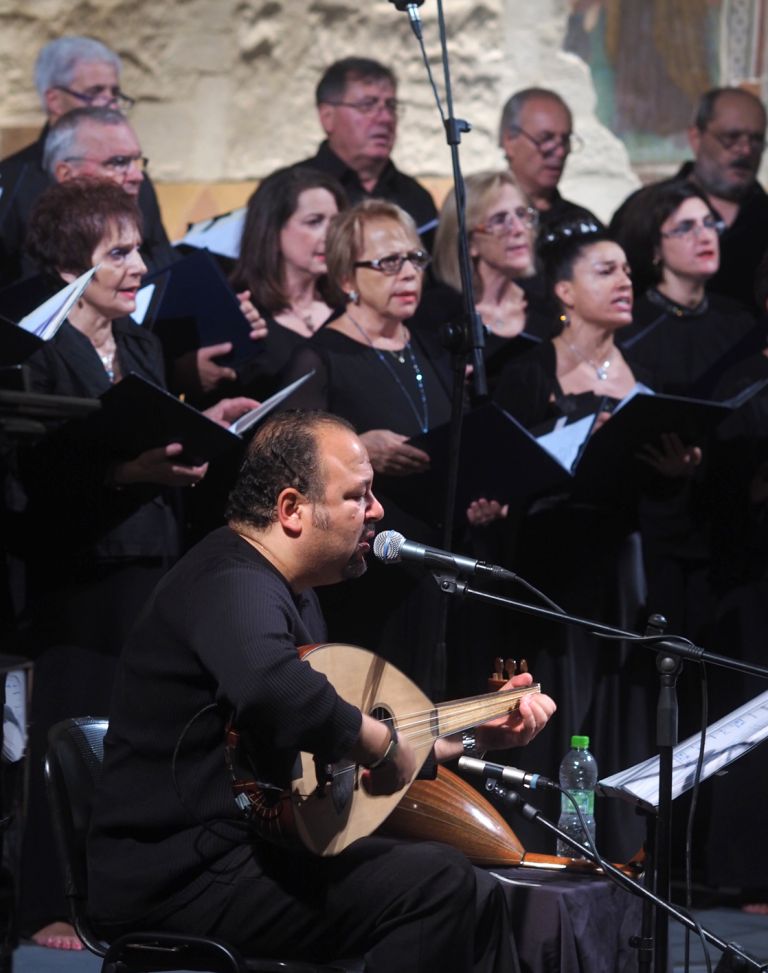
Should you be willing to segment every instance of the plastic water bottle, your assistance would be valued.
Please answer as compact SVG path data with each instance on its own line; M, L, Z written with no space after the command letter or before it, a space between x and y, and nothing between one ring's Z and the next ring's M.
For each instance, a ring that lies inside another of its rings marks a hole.
M593 841L595 837L594 795L598 777L598 768L594 757L588 748L590 740L588 736L573 735L571 739L571 748L562 760L559 770L559 784L564 790L568 790L580 807ZM558 823L560 829L583 844L588 844L581 823L572 803L565 795L561 795L561 812ZM572 858L585 858L585 856L560 839L557 840L557 855Z

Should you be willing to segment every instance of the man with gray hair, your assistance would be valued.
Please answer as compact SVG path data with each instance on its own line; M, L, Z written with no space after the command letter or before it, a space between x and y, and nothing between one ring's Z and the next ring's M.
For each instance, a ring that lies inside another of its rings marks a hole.
M581 141L572 131L573 125L571 112L567 104L554 90L538 87L530 87L517 92L508 99L503 108L499 128L499 144L507 158L510 169L519 185L539 212L541 225L552 225L563 220L585 216L594 218L588 210L562 197L557 187L570 152L581 147Z
M42 49L37 59L34 72L35 82L47 120L39 138L33 143L0 162L0 182L5 197L0 205L0 287L33 273L23 256L23 243L29 214L38 197L54 180L54 170L45 171L44 151L49 132L56 128L60 137L69 136L82 124L82 115L73 129L58 129L60 122L72 112L96 113L78 136L79 144L87 139L87 148L80 144L78 174L112 178L138 199L144 222L144 257L150 269L158 269L172 261L174 255L163 226L154 187L142 171L144 163L136 137L121 111L129 109L134 101L120 90L121 61L118 55L100 41L85 36L73 36L54 39ZM133 157L125 171L120 171L128 157ZM96 138L97 125L103 138ZM64 178L73 174L67 169Z

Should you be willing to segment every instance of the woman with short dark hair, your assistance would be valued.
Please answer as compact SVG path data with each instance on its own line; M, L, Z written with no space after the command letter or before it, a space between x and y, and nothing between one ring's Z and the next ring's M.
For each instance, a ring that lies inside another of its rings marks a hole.
M122 642L149 594L180 551L179 495L172 488L196 485L206 474L207 465L191 465L180 459L183 445L174 442L136 454L119 442L88 435L80 420L60 423L38 442L19 450L25 495L26 617L17 634L16 651L34 659L35 671L30 740L31 793L25 839L23 904L25 919L41 944L67 946L75 940L71 929L60 922L68 912L53 863L56 857L44 795L42 764L48 728L59 719L108 712L114 671ZM30 218L28 245L43 271L63 284L95 266L93 278L53 338L27 360L31 391L57 396L97 399L132 371L163 388L165 368L158 339L130 319L145 267L140 254L141 218L134 200L114 183L75 180L50 187L40 198ZM212 418L231 421L255 403L247 399L225 400L207 412Z
M747 308L727 297L707 293L706 284L720 268L720 235L726 226L701 191L688 181L672 180L647 187L636 194L623 209L616 240L624 247L632 269L636 297L632 325L623 331L618 341L636 363L654 372L656 391L703 397L710 397L724 369L758 347L754 318ZM753 299L751 294L744 294L744 305Z

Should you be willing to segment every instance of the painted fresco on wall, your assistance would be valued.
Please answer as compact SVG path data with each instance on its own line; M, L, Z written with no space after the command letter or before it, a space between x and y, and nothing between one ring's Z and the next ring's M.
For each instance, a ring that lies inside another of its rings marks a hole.
M563 48L581 56L590 66L597 95L597 113L600 120L624 141L634 166L664 165L688 158L686 133L700 94L719 84L746 83L760 93L766 32L766 0L570 0L570 14Z

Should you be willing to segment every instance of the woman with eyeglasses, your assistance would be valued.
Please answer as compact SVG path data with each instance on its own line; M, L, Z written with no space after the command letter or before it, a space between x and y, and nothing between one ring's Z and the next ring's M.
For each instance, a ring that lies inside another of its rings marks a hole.
M632 267L635 302L632 325L623 331L618 341L633 361L654 371L657 391L704 397L710 396L725 368L754 351L758 337L753 316L742 304L722 296L707 293L706 286L720 266L719 238L725 226L699 189L687 181L674 180L647 187L636 194L624 209L616 234ZM751 301L752 294L744 294L744 305Z
M204 479L209 466L185 461L181 443L169 443L137 453L120 442L107 439L76 419L64 423L63 419L42 438L19 448L19 467L24 496L23 552L27 604L14 643L17 653L34 658L35 678L32 706L30 815L26 827L23 893L24 920L41 945L81 949L71 930L61 923L68 911L54 864L56 854L45 804L42 765L47 729L60 719L108 711L113 677L122 642L147 597L181 550L180 488L194 486ZM28 245L41 270L61 287L95 266L95 275L53 338L27 360L30 391L52 396L97 399L132 372L157 385L164 386L164 363L158 339L130 319L145 266L140 254L141 217L135 200L114 183L74 180L52 186L41 196L30 218ZM223 400L206 413L226 425L256 404L248 398Z
M542 300L534 284L535 266L534 254L538 214L509 171L480 172L466 178L466 218L476 308L485 328L485 356L489 387L493 387L504 362L552 333L552 316L546 302ZM442 206L435 243L433 274L440 286L428 291L420 317L437 324L460 319L463 313L457 239L458 231L455 197L451 191Z
M371 198L341 213L331 225L326 244L329 283L334 288L342 313L296 350L284 379L292 380L314 370L314 375L289 402L293 406L324 409L350 420L358 430L376 474L376 490L385 508L384 527L397 529L407 537L433 545L439 541L416 508L414 475L428 470L431 457L408 440L448 421L451 412L449 357L429 331L417 331L408 325L421 299L424 272L431 258L422 248L413 218L395 204ZM430 586L390 567L370 562L366 578L355 581L355 593L325 589L321 595L331 637L360 644L383 655L429 690L434 673L433 597ZM435 521L442 513L440 497L431 499Z

